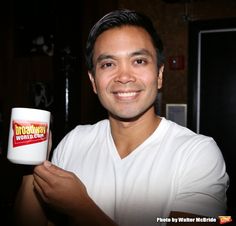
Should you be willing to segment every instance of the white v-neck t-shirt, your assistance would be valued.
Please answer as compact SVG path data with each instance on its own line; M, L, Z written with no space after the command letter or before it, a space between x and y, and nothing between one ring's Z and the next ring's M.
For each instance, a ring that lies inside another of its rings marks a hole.
M197 134L166 119L162 118L161 122L153 134L125 158L121 159L115 146L111 133L110 124L108 120L104 120L92 125L84 125L78 126L65 136L53 153L52 163L68 171L75 173L85 185L89 195L100 208L120 226L138 226L165 225L165 223L158 223L156 218L163 218L168 217L171 211L175 211L186 212L206 216L215 217L225 214L226 204L226 192L228 181L228 176L226 172L224 160L218 147L212 138Z

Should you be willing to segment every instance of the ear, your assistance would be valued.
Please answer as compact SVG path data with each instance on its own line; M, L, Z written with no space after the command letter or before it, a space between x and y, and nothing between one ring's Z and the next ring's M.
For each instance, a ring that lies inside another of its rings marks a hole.
M97 94L97 90L95 82L94 75L90 72L88 72L89 78L91 82L94 93Z
M158 75L158 89L161 89L162 87L163 75L164 69L164 65L163 65L159 68Z

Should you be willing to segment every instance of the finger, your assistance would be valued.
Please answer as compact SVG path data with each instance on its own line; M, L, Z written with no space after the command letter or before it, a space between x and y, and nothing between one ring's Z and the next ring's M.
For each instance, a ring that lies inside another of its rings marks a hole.
M49 184L56 179L55 178L56 175L50 172L47 167L46 168L44 164L41 165L37 166L34 169L34 176L38 175L37 176L47 183L49 183ZM36 178L38 177L34 177Z
M42 165L36 166L34 170L34 174L41 178L43 180L48 184L51 186L57 182L60 178L69 178L73 177L73 174L70 172L64 170L54 165L50 162L49 161L45 161Z
M57 165L54 165L50 162L49 161L45 161L43 164L45 168L47 168L48 171L53 174L59 176L64 177L66 177L71 173L61 168L56 166Z
M42 177L38 176L40 175L34 174L33 173L34 181L32 182L37 183L38 187L39 185L41 189L45 188L45 187L49 186L49 185L46 180Z
M44 190L46 186L48 186L41 178L36 175L34 175L34 179L33 184L36 194L40 196L44 201L47 201L47 196L45 194Z

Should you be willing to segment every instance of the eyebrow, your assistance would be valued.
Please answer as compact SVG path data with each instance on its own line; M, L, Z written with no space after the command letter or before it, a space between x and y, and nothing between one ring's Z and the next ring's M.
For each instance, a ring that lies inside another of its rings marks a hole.
M115 56L114 55L106 54L101 54L101 56L100 54L96 60L95 64L96 64L104 60L109 59L115 59Z
M139 50L129 53L128 56L131 57L143 55L153 58L153 54L149 53L151 52L146 49L139 49ZM109 59L116 59L117 57L111 54L101 54L101 56L100 54L96 60L95 64L96 64L104 60Z
M153 54L149 53L151 52L146 49L141 49L139 50L138 50L134 52L133 51L130 55L132 58L132 56L136 56L143 55L148 56L152 58L153 58Z

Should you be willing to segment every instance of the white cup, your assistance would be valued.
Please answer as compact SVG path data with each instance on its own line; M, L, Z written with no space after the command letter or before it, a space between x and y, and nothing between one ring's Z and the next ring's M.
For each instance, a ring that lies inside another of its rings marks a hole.
M9 132L8 150L7 157L12 163L30 165L37 165L41 163L46 160L49 140L50 124L50 112L43 110L28 108L12 108Z

